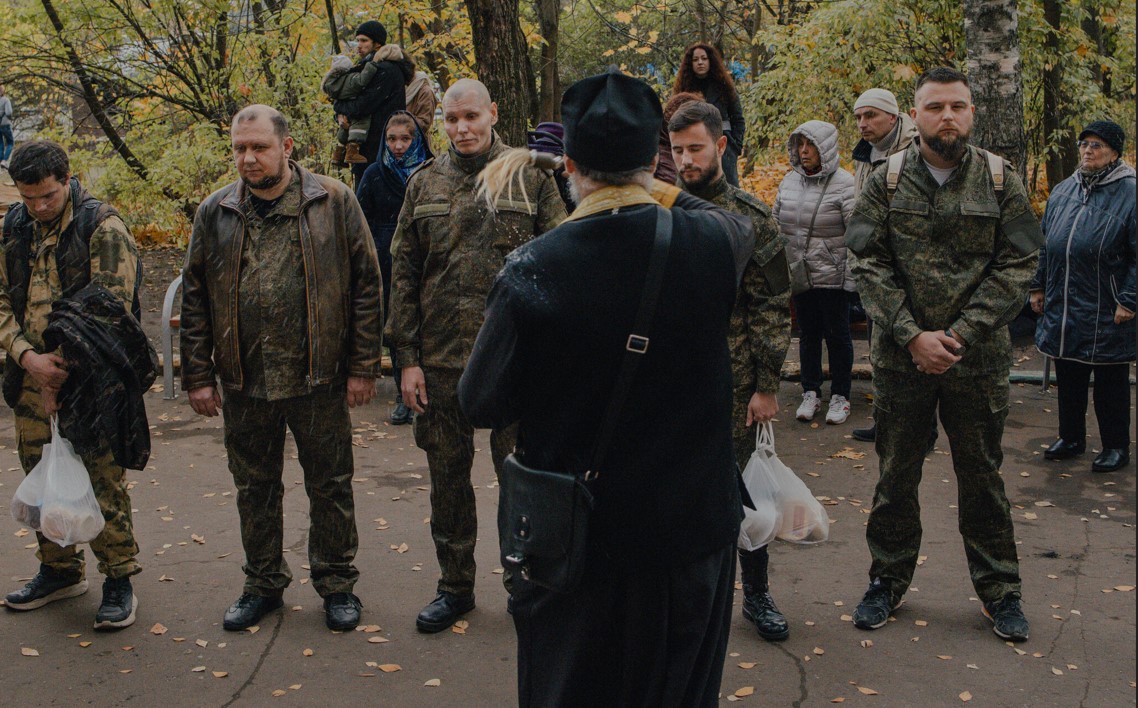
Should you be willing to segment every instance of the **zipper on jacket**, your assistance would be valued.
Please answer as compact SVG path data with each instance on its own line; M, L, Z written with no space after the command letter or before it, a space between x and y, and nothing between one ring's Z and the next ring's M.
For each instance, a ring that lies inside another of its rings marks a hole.
M1071 266L1071 247L1075 231L1086 208L1086 202L1084 199L1073 221L1067 237L1065 260L1065 268L1063 292L1063 312L1060 325L1060 344L1057 356L1062 357L1065 351L1065 343L1069 306L1069 289Z

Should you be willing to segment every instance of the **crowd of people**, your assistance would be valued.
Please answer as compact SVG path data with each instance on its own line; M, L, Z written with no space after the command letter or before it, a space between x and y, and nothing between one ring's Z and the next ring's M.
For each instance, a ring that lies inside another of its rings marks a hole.
M794 309L801 330L802 400L795 417L810 421L823 409L822 343L828 348L831 378L826 423L842 424L851 412L850 296L856 289L873 324L874 427L854 434L874 441L881 465L866 533L872 564L853 622L861 630L881 629L905 599L922 544L918 485L938 414L952 448L962 535L971 579L995 634L1010 641L1028 640L1013 523L1000 471L1011 349L1007 325L1028 301L1042 317L1036 341L1058 369L1060 436L1045 457L1060 460L1083 453L1089 377L1104 446L1092 469L1109 472L1129 464L1129 366L1134 354L1135 170L1121 161L1125 133L1110 121L1095 121L1079 137L1081 169L1053 190L1041 228L1018 175L1008 162L969 143L974 111L967 77L952 68L936 68L919 77L908 113L886 89L867 90L853 104L859 132L854 176L840 167L836 126L812 120L793 130L786 143L791 166L772 207L737 187L736 165L745 129L737 92L716 49L701 43L687 49L667 107L645 83L614 70L577 82L564 93L561 123L541 123L515 151L495 131L499 107L481 81L458 79L441 98L446 147L432 154L428 120L410 105L422 88L413 65L374 20L359 26L357 65L335 64L324 82L342 132L336 156L354 169L356 189L297 164L287 118L273 106L249 105L234 115L230 139L238 179L209 196L198 209L183 271L180 377L196 414L224 417L224 443L237 494L246 582L222 621L225 630L244 630L279 608L293 575L283 556L282 477L286 429L296 442L310 507L309 564L329 629L351 629L360 623L350 410L373 401L384 342L389 346L399 395L391 423L411 423L430 470L430 528L440 570L436 593L414 620L422 633L443 632L474 607L476 512L471 476L474 428L489 428L496 475L532 468L574 474L592 501L580 581L555 590L527 571L503 576L518 637L521 705L607 704L710 705L716 703L727 643L736 567L742 569L743 615L769 641L785 640L791 629L770 593L768 548L736 548L745 495L737 473L755 451L755 426L773 419ZM3 394L16 413L21 465L29 473L50 438L49 416L67 416L68 362L44 342L52 305L90 288L106 290L126 310L136 303L140 257L121 216L82 189L59 145L38 139L16 149L9 169L23 200L4 220L0 281L0 343L7 352ZM138 600L128 579L139 571L123 468L104 441L83 456L108 526L90 545L106 578L96 629L120 629L134 622ZM83 552L39 537L40 570L25 587L6 596L9 609L29 610L87 591ZM527 533L500 520L499 537Z

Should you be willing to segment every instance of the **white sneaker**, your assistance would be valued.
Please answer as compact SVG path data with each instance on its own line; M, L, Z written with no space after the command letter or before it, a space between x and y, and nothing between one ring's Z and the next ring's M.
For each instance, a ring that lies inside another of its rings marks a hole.
M831 397L826 418L826 424L843 424L848 418L850 413L850 402L844 397L836 394Z
M817 394L811 390L803 394L803 400L796 413L796 419L803 421L812 421L815 415L821 408L821 402Z

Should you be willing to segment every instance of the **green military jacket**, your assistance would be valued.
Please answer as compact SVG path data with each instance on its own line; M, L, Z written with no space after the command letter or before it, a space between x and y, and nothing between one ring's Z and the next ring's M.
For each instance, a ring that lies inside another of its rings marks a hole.
M754 251L744 270L729 324L729 345L735 389L746 388L748 393L774 393L778 390L782 365L785 359L790 340L790 280L784 240L767 204L731 184L722 178L700 191L688 190L693 194L731 212L748 217L752 220L755 243Z
M847 245L857 258L853 267L862 301L875 325L871 354L875 368L915 373L916 369L906 344L923 331L951 329L967 342L964 356L946 375L974 375L1006 372L1010 364L1011 341L1006 325L1017 316L1024 304L1043 238L1023 185L1011 166L1004 163L1005 185L1001 194L996 192L984 152L970 145L958 168L943 185L939 185L922 161L917 140L909 147L896 192L889 196L885 168L874 171L859 198L846 233Z
M452 148L411 175L391 248L393 263L389 318L385 332L401 366L464 369L483 321L487 295L509 252L559 224L567 215L551 173L529 169L524 172L525 199L519 190L500 197L491 211L484 198L476 195L478 173L491 161L509 149L495 133L492 149L478 157L463 157Z

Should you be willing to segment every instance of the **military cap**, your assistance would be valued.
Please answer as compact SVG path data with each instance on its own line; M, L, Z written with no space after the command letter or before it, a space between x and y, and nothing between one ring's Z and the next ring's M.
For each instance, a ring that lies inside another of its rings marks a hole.
M565 130L565 153L575 162L589 169L605 172L622 172L650 165L658 153L658 141L662 120L662 111L658 96L641 80L621 74L614 66L606 73L584 79L574 84L565 92L562 104L562 119Z

